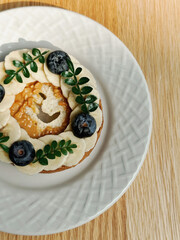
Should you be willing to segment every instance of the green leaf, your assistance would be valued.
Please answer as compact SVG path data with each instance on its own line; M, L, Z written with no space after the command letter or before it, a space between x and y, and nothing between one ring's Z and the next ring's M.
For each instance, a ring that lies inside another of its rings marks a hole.
M4 80L4 84L7 84L11 82L15 75L14 74L9 76Z
M61 73L61 76L66 77L72 77L73 75L71 72L65 71Z
M81 94L85 94L83 95L88 94L93 90L93 88L89 86L86 86L81 89Z
M55 159L55 154L52 153L48 153L47 156L47 158L51 159Z
M65 143L65 147L67 147L71 144L71 140L69 140Z
M90 95L85 98L85 103L92 103L97 100L97 97L93 95Z
M48 144L44 147L44 151L46 154L50 152L51 148L49 144Z
M63 155L67 155L67 150L63 148L62 147L61 151Z
M79 89L76 87L72 87L72 92L77 95L80 94L80 89Z
M72 144L68 147L73 148L77 148L77 145L76 144Z
M74 74L74 79L77 85L77 78Z
M64 82L69 85L73 86L77 83L76 82L74 79L68 78L70 79L65 79L65 81Z
M72 60L66 59L69 69L74 73L74 66L72 62L70 61Z
M75 100L77 103L82 104L85 102L84 98L81 96L77 96Z
M20 68L18 67L23 67L25 65L23 63L17 60L13 60L13 64L14 66Z
M32 54L35 56L37 56L41 54L40 50L36 48L33 48L32 50Z
M45 51L41 54L44 55L50 51Z
M52 141L51 146L51 148L56 149L57 147L57 141L53 140L55 141Z
M87 113L88 113L88 110L86 104L83 104L81 107L82 112Z
M23 53L23 59L28 62L32 60L32 57L27 53Z
M0 132L0 139L3 135L4 134Z
M23 82L22 78L18 72L16 75L16 80L21 83Z
M83 77L79 79L78 84L81 85L85 84L85 83L89 82L89 78L85 77Z
M43 165L48 165L48 161L47 158L40 158L39 161L40 164Z
M39 158L41 158L43 154L43 150L41 149L39 149L36 153L36 157Z
M61 140L59 143L59 147L62 148L64 146L65 142L65 140Z
M35 159L31 162L34 163L35 163L39 161L39 159Z
M99 106L97 103L90 103L88 106L89 113L90 112L92 112L96 110Z
M37 65L34 61L30 63L30 67L33 72L37 72L38 70L38 69Z
M3 143L8 141L10 137L9 136L5 136L5 137L0 138L0 143Z
M14 70L5 70L5 72L9 75L13 75L17 72Z
M75 75L79 75L81 73L82 69L81 67L78 67L75 72Z
M69 147L66 148L68 152L72 154L73 152L73 150Z
M43 64L44 62L45 64L45 58L42 56L39 57L39 62Z
M0 143L0 147L7 153L9 153L9 147L5 146L7 145L1 144Z
M55 152L54 150L54 154L58 157L61 157L61 152L56 150Z
M30 74L27 68L25 68L27 67L23 68L23 73L24 77L29 78L30 76Z

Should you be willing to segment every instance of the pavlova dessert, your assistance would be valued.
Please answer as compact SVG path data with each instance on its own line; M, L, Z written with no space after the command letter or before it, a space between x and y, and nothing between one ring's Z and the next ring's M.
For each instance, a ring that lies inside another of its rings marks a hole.
M92 74L73 57L60 50L52 51L48 49L36 48L13 51L5 57L4 62L0 62L0 161L12 164L21 172L31 175L38 173L51 173L61 171L75 166L85 159L91 152L95 146L102 130L103 122L102 106L95 79Z

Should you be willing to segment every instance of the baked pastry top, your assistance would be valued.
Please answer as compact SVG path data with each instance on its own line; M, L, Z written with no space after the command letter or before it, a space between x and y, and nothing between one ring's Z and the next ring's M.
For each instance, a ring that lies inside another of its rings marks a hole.
M49 173L61 171L75 166L88 156L95 146L100 135L103 124L102 106L95 79L91 73L73 57L60 50L52 51L48 49L24 49L11 52L6 56L4 61L0 63L0 161L12 164L21 172L31 175L38 173Z

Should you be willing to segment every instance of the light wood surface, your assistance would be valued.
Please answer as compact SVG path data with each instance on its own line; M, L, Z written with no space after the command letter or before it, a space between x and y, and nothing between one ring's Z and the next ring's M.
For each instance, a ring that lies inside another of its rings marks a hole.
M153 129L151 142L147 156L138 176L127 192L124 195L116 204L103 214L94 220L80 227L63 233L45 236L34 237L18 236L5 233L0 233L0 240L111 240L138 239L143 240L150 239L155 240L157 239L180 240L180 186L180 120L180 0L74 0L10 1L0 0L0 10L27 5L49 5L56 6L78 12L91 18L102 24L120 38L131 51L139 63L145 75L150 90L153 108Z

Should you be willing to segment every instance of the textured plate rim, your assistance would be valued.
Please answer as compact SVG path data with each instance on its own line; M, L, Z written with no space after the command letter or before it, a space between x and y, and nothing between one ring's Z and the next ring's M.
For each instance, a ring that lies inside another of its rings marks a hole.
M151 138L153 117L152 106L152 104L150 94L146 80L142 71L137 61L131 52L123 42L112 32L107 28L98 22L82 14L66 9L60 8L62 7L48 6L21 6L23 7L18 7L4 10L0 12L0 14L4 12L7 12L16 11L16 9L31 8L37 8L41 9L43 8L50 9L54 9L62 11L69 12L78 16L82 16L88 20L93 21L94 23L99 25L103 30L108 31L111 36L111 37L115 38L120 41L123 46L131 57L137 68L142 78L141 81L143 81L145 89L147 94L147 98L149 103L149 120L148 133L147 142L145 147L144 152L136 170L133 175L133 176L124 189L120 193L117 197L113 198L113 199L110 204L109 204L104 208L100 211L99 210L96 214L89 218L85 221L79 221L79 223L71 227L62 229L59 231L46 231L46 233L42 234L22 234L20 235L27 236L41 236L45 235L54 234L70 230L83 225L94 219L99 216L107 210L117 202L128 189L135 179L139 172L143 164L147 154ZM9 231L7 233L13 234L17 234L12 231L13 232ZM4 229L0 229L2 232L3 230Z

